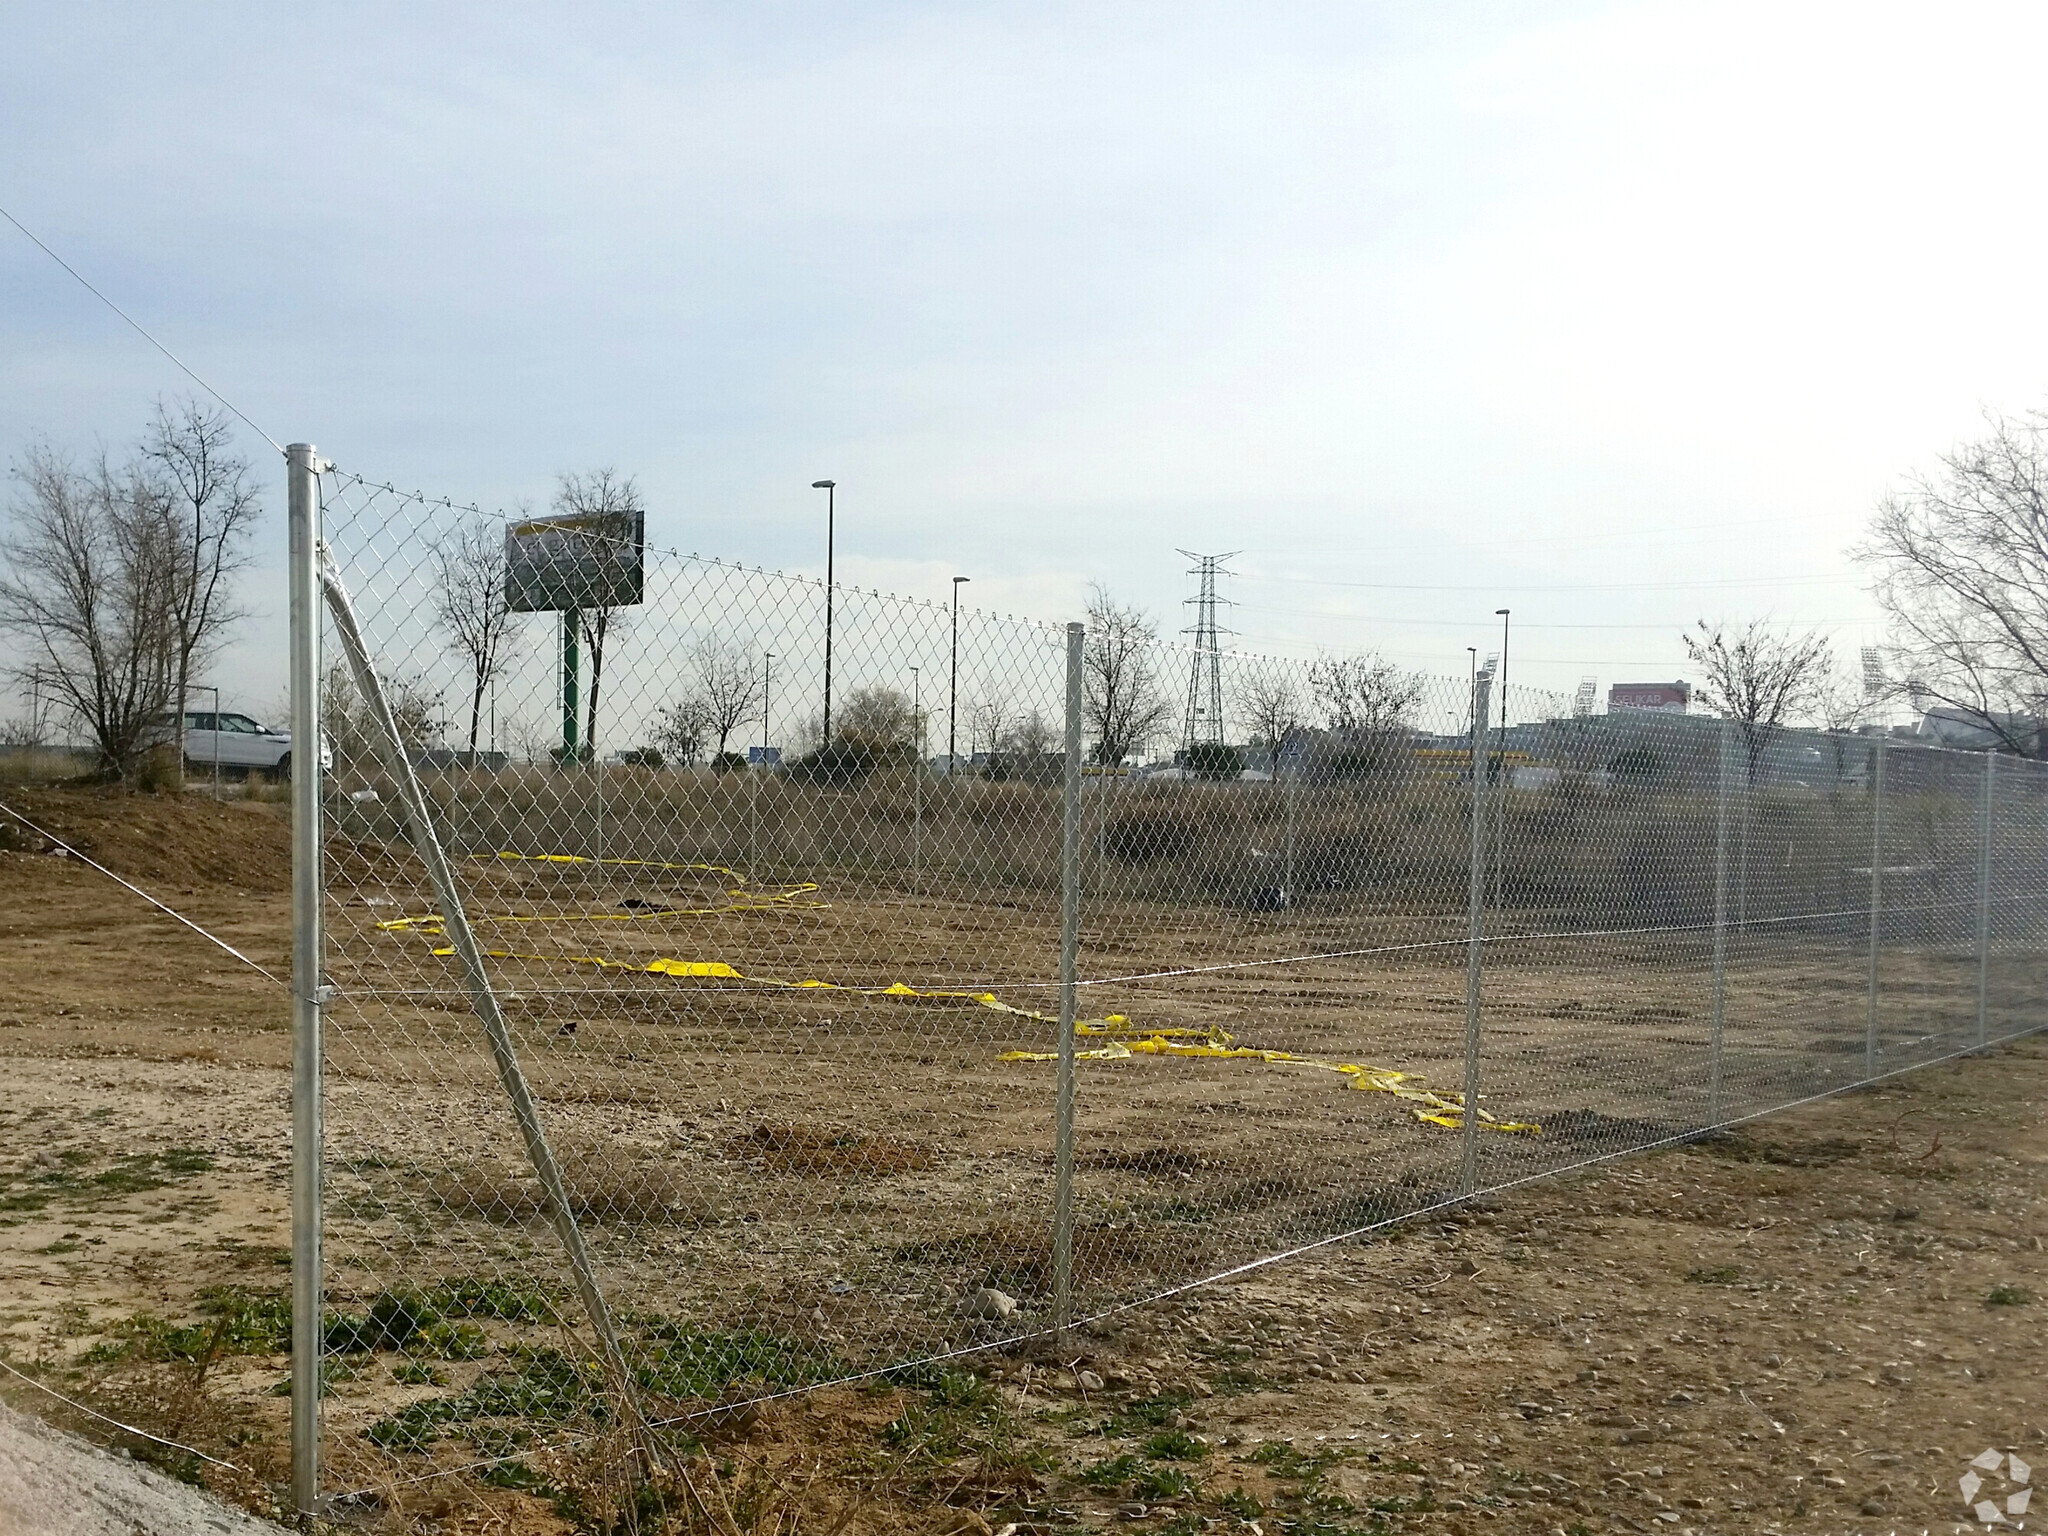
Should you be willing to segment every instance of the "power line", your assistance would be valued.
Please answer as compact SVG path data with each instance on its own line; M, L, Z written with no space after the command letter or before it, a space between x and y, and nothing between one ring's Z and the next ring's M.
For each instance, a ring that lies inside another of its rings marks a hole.
M1864 585L1858 577L1846 576L1810 575L1712 579L1692 581L1547 584L1528 584L1509 581L1472 585L1382 583L1245 572L1247 579L1291 585L1316 585L1388 591L1508 593L1547 592L1690 590L1788 585Z
M266 441L282 456L284 447L260 427L244 412L173 353L149 331L76 270L55 251L4 207L0 207L0 214L26 237L204 390Z

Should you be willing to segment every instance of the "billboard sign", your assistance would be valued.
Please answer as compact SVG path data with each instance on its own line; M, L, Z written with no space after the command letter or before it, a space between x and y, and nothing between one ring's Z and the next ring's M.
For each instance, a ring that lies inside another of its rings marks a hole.
M1618 684L1611 685L1608 701L1608 711L1645 710L1684 713L1689 705L1691 687L1682 681L1668 683Z
M507 607L515 613L634 606L644 601L644 512L637 510L558 515L510 523L506 529Z
M781 748L777 747L755 745L748 748L748 759L751 766L774 769L780 766Z

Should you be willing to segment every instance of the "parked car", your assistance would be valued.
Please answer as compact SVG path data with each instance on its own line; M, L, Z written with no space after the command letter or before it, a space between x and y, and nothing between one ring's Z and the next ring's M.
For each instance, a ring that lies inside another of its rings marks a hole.
M281 778L290 777L292 754L290 732L269 728L251 717L233 712L189 711L184 715L183 752L189 773L208 773L217 761L222 770L242 777L251 769L259 769ZM323 751L323 766L331 766L331 753Z

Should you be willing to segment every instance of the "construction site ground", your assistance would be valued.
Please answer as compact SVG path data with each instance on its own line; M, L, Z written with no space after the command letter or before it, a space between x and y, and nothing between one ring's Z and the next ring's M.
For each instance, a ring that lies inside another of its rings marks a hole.
M951 1371L796 1395L707 1427L691 1490L670 1490L672 1528L880 1531L1522 1531L1867 1532L1979 1527L1961 1487L1977 1457L1978 1498L2018 1499L2033 1461L2048 1463L2048 1256L2042 1252L2048 1044L2028 1039L1772 1116L1729 1133L1575 1171L1085 1325L1057 1353L1035 1345L966 1357ZM286 1279L289 1029L281 987L18 827L0 845L0 1358L32 1380L228 1465L127 1436L2 1373L0 1398L132 1451L266 1516L284 1509L285 1359L277 1353L133 1348L204 1320L204 1293L274 1294ZM0 797L283 976L289 963L285 827L276 804L10 788ZM333 1516L354 1529L542 1532L592 1527L566 1468L535 1452L528 1479L445 1476L402 1486L384 1459L336 1445L335 1466L363 1470L361 1494ZM723 1081L700 1106L714 1148L746 1130L745 1085ZM382 1406L430 1393L369 1359Z

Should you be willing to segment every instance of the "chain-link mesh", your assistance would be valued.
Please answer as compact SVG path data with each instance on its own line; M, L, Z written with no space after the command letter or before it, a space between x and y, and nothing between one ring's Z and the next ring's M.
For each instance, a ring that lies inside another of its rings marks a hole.
M380 718L329 624L323 720L335 760L326 785L328 1482L347 1489L631 1439L634 1415L677 1433L738 1402L1049 1329L1067 1256L1077 1318L1590 1159L1673 1139L2038 1027L2047 905L2048 783L2039 764L1870 735L1770 732L1655 711L1575 717L1559 696L1409 674L1365 658L1209 658L1100 625L1084 642L1071 1247L1055 1234L1066 641L1061 629L841 587L830 593L830 728L823 584L649 548L638 603L603 611L496 614L496 641L463 617L464 545L487 572L505 524L334 472L324 479L326 536L388 710ZM473 937L480 974L466 979L461 925L407 824L414 783ZM518 1117L522 1090L567 1204L557 1212ZM599 1316L574 1282L575 1245L587 1251ZM498 1010L506 1033L496 1055L481 1016Z

